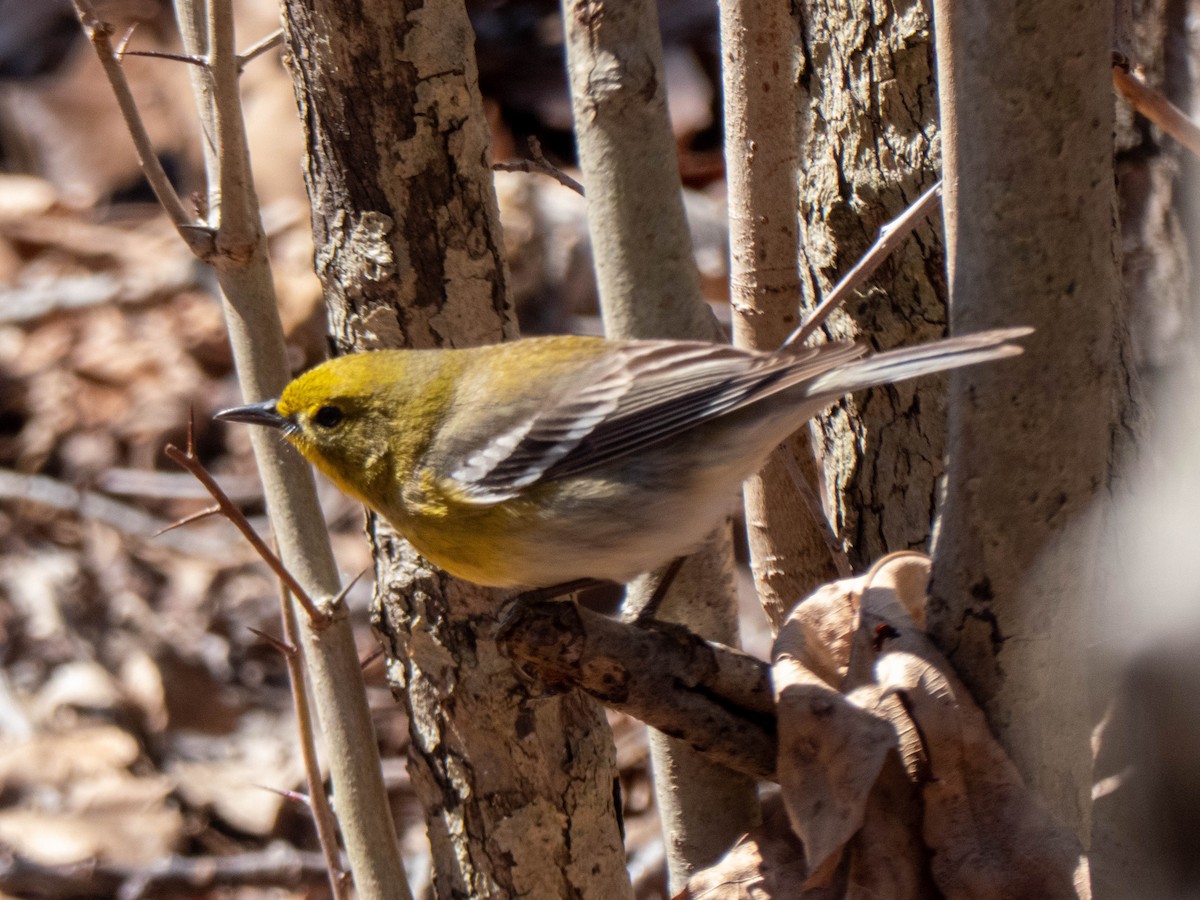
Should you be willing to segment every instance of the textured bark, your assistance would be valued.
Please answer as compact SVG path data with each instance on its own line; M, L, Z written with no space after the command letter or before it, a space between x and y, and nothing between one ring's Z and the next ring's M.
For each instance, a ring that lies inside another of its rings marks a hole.
M786 99L794 92L797 62L795 24L785 5L775 0L725 0L720 6L723 56L726 161L731 253L730 284L734 344L759 349L777 349L798 323L801 289L797 258L798 236L797 204L798 120ZM784 461L773 457L761 473L745 482L744 500L751 565L758 596L774 628L778 628L795 602L838 574L814 515L824 515L801 502ZM794 453L815 497L820 491L807 423L780 453Z
M936 180L939 164L932 36L927 5L917 0L871 0L851 6L829 0L799 0L802 59L798 112L803 127L799 177L801 219L801 271L806 305L813 307L874 241L879 227L897 216ZM926 548L935 501L935 482L943 471L945 378L935 377L878 388L845 399L816 421L816 435L823 459L827 509L857 571L890 551ZM862 295L832 317L824 329L831 337L857 337L880 349L937 338L945 333L944 247L936 222L921 226L881 268Z
M514 335L470 29L461 1L439 0L411 9L385 2L342 3L335 0L286 0L285 29L308 144L307 177L313 209L317 270L326 292L334 341L340 351L388 346L433 347L478 344ZM614 754L609 730L600 707L578 695L532 699L490 637L501 600L495 593L455 581L430 569L382 521L372 518L368 526L376 551L378 625L391 658L388 677L408 707L411 733L410 772L425 809L435 865L434 888L439 897L544 896L629 896L630 890L613 802Z
M651 0L565 0L564 11L568 66L580 163L587 192L589 226L606 334L613 337L712 339L718 335L712 315L699 296L699 279L684 214L676 152L667 114L656 6ZM673 892L683 888L691 872L711 864L757 821L758 803L753 781L708 762L682 743L652 731L650 739L656 793L662 818ZM704 637L737 646L737 611L727 527L684 565L660 609L661 618L685 623ZM648 595L647 581L631 584L628 603Z
M953 328L960 333L1006 324L1035 326L1022 358L954 373L951 382L950 468L937 543L929 613L932 632L972 691L1022 775L1062 820L1084 834L1090 813L1090 728L1084 660L1095 503L1104 497L1128 396L1116 238L1112 132L1111 48L1112 4L1088 0L1043 4L988 0L941 0L936 4L940 94L945 158L945 204Z
M1151 376L1180 362L1189 351L1195 320L1190 289L1195 248L1184 222L1191 218L1182 172L1196 163L1185 149L1140 118L1123 98L1116 98L1116 159L1120 208L1123 282L1126 286L1134 359L1140 373ZM1198 3L1180 0L1118 0L1116 22L1116 47L1148 82L1194 116L1196 48L1187 46L1189 4L1194 17Z

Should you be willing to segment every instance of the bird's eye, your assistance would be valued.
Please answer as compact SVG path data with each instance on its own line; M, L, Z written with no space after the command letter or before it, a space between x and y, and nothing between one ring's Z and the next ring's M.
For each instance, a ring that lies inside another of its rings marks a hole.
M312 419L315 423L323 428L331 429L337 426L342 420L344 415L341 409L336 406L330 405L326 405L321 407L313 414Z

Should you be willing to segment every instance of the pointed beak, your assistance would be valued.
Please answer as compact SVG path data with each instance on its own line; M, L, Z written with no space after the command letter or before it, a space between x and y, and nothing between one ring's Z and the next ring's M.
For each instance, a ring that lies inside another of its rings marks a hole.
M283 429L290 422L277 412L276 405L277 401L273 399L262 402L225 409L216 413L214 418L221 420Z

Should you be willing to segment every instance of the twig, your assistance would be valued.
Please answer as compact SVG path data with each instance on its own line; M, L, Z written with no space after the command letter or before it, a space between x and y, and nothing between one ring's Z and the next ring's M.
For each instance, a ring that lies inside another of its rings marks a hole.
M279 28L259 41L237 56L238 69L239 71L249 62L272 49L281 45L283 41L283 29Z
M123 51L118 58L122 59L127 56L162 59L203 67L207 65L207 61L202 58L188 55L156 50Z
M168 444L164 450L165 455L191 474L202 484L216 503L221 514L235 526L260 557L288 587L305 610L313 627L318 629L330 621L330 615L319 607L253 528L245 515L228 497L213 477L196 456L194 450L194 423L189 423L187 451L182 450L173 444Z
M155 152L147 130L139 114L128 82L114 52L111 41L112 27L96 18L87 0L73 0L80 21L99 58L100 63L111 86L134 144L143 173L155 194L185 243L198 258L208 259L214 251L213 232L195 221L185 208L182 200L170 182Z
M114 54L118 62L122 61L128 45L137 28L139 23L135 21L128 28L118 43Z
M820 500L805 477L799 462L790 450L785 447L784 452L778 454L782 459L798 493L827 547L839 578L847 578L853 576L853 570L843 547L829 521Z
M158 538L187 525L212 517L221 513L221 509L218 505L214 505L185 516L172 522L158 530L153 536Z
M545 158L540 143L536 137L530 137L528 143L530 155L528 159L507 161L494 163L492 168L497 171L536 173L547 175L553 178L561 184L581 196L585 196L585 190L582 184L551 163Z
M759 779L775 779L776 725L768 664L731 648L705 640L682 626L659 622L652 628L628 625L568 603L552 601L519 606L496 634L500 647L553 688L578 687L608 707L622 711L686 743L712 761Z
M1200 158L1200 126L1158 91L1130 70L1128 62L1122 58L1115 61L1112 70L1114 86L1119 93L1128 100L1137 112L1156 125L1196 156Z
M870 277L908 234L931 212L941 193L942 183L940 179L898 217L880 228L877 240L808 317L783 343L783 347L801 344L811 336L837 307L844 303L847 298Z
M302 758L308 785L308 800L322 851L326 858L332 893L337 900L350 897L348 874L342 866L338 843L337 824L324 787L324 780L317 755L314 735L315 731L303 661L299 648L302 639L294 605L290 600L287 586L281 583L281 608L285 640L291 649L283 654L288 668L299 735Z

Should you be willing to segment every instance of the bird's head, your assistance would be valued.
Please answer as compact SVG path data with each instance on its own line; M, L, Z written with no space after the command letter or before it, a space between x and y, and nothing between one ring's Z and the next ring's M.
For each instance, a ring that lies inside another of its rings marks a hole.
M404 384L403 357L382 352L356 354L331 360L292 380L278 399L226 409L215 414L218 419L278 429L300 452L345 491L378 508L381 498L374 495L387 483L394 451L407 442L403 433Z

